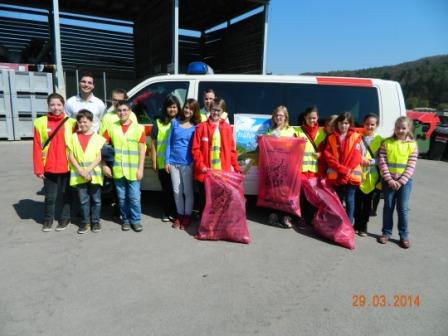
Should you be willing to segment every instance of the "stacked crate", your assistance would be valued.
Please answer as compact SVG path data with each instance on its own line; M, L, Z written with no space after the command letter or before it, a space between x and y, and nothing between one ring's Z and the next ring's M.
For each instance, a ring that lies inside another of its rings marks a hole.
M32 72L9 71L9 78L12 113L12 118L14 133L14 140L33 137L33 119L47 114L48 110L46 100L48 95L53 92L53 85L52 74L48 73Z

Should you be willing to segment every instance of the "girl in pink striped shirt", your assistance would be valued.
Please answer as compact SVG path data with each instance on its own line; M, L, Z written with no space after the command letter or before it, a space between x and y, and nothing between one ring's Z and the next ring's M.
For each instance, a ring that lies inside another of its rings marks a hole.
M404 116L398 118L395 123L395 128L393 136L384 140L379 151L379 164L380 172L383 178L384 207L383 212L383 220L382 235L377 239L380 244L386 244L392 234L393 222L393 211L396 206L398 217L398 229L400 237L400 247L407 249L411 246L408 237L408 204L412 188L412 178L415 169L418 153L417 145L412 134L412 120Z

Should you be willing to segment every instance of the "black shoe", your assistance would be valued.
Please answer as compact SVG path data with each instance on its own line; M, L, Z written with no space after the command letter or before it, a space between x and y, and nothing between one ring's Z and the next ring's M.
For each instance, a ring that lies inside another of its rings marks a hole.
M65 220L60 220L58 223L57 228L56 226L55 231L61 231L65 230L70 222L71 221L67 219Z
M97 233L101 231L102 229L101 224L99 223L94 223L93 225L92 223L91 231L95 233Z
M141 232L143 230L143 226L140 224L132 224L132 229L137 232Z
M52 223L53 225L52 221L46 221L43 223L42 230L44 232L48 232L52 230Z
M83 224L81 224L78 229L77 233L79 234L83 234L88 232L90 228L90 225L88 224L81 225Z
M122 231L129 231L131 228L130 224L122 224Z

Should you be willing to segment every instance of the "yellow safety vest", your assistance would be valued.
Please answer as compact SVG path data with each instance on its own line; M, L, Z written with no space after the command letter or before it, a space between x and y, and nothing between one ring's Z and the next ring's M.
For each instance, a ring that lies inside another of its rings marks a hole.
M131 123L126 133L123 135L121 124L119 122L112 124L110 136L115 150L113 170L113 179L119 179L124 177L128 180L133 181L137 180L136 174L138 169L139 159L139 141L141 136L144 131L144 127L136 123Z
M386 159L389 170L390 173L395 174L401 175L405 171L409 157L414 151L417 145L415 141L401 141L394 138L389 138L384 141L384 145L386 153Z
M49 137L47 128L48 122L48 116L43 116L34 120L33 124L39 134L41 143L42 147ZM64 135L66 144L69 143L71 135L72 135L74 127L76 123L76 119L70 118L63 124L65 134ZM50 143L42 150L41 157L44 168L45 167L48 150L51 145L51 140Z
M211 168L214 169L221 170L221 161L220 157L221 149L221 140L220 133L218 128L216 128L213 134L212 140L211 153L210 157L211 159Z
M294 128L290 126L286 127L279 131L279 133L275 132L276 131L272 129L268 129L266 134L275 136L277 135L283 137L292 137L296 136L296 132Z
M116 111L113 111L105 113L101 120L100 125L99 134L101 135L111 127L114 123L119 122L119 118ZM130 114L129 119L133 122L138 123L137 118L134 112L131 111Z
M314 147L301 127L297 128L297 137L301 137L306 139L304 156L302 166L302 172L311 172L318 173L318 161L316 153L317 153ZM319 127L316 136L313 140L317 148L321 142L325 140L326 136L326 133L323 127Z
M69 149L73 154L76 160L80 166L85 168L89 166L96 159L102 148L106 140L101 136L96 133L93 133L84 152L80 143L78 135L75 133L72 135L68 144ZM81 176L74 166L70 162L70 185L73 186L89 182ZM103 185L103 177L100 164L98 164L91 172L91 179L90 183L95 184Z
M162 123L159 118L156 121L158 131L157 136L156 144L157 166L158 169L164 169L165 167L165 157L167 141L171 128L171 121L167 124Z
M362 167L363 179L361 184L360 189L363 193L368 194L376 188L380 188L380 180L379 171L377 163L374 164L367 167ZM371 156L369 150L366 149L366 154L364 158L367 160L376 159L378 151L381 145L383 138L379 134L375 134L369 146L374 155L374 157Z

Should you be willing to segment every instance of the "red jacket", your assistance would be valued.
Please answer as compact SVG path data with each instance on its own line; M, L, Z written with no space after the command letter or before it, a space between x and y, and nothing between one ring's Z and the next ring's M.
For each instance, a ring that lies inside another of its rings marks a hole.
M66 122L58 131L51 141L51 146L49 146L45 165L44 167L41 159L42 147L41 138L39 133L34 127L33 150L33 158L34 172L37 176L45 172L54 173L66 173L69 171L68 167L68 163L64 133L65 133L64 129L68 126ZM62 120L67 116L63 113L57 116L50 113L48 113L47 131L49 136L53 132Z
M351 176L354 172L360 170L360 165L362 161L361 148L360 144L362 140L360 135L352 129L348 130L343 147L341 144L340 132L335 132L328 136L325 149L323 153L328 167L329 168L337 172L337 178L333 182L337 185L344 185L349 183L352 184L359 185L359 181L353 181ZM337 153L336 155L335 150L331 145L334 139L336 140ZM355 145L350 146L350 142Z
M209 120L206 121L201 123L197 126L193 137L192 150L192 154L194 162L194 178L197 180L203 182L205 175L202 171L203 168L211 168L210 157L213 136L216 126ZM223 120L220 120L219 125L219 129L221 140L221 150L220 154L221 164L221 169L224 171L230 171L232 166L236 172L240 172L240 167L237 160L237 153L235 148L235 144L233 136L233 131L230 125Z

